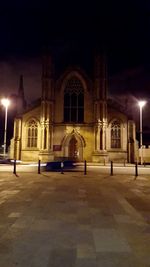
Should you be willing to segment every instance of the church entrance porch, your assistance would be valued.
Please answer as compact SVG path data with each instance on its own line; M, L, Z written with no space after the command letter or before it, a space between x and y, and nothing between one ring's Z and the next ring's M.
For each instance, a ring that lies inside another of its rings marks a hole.
M70 140L68 150L68 154L69 158L71 158L73 160L78 161L79 159L79 151L78 142L76 138L74 137L76 136L72 136L72 138Z
M74 130L72 132L68 134L64 137L62 142L63 156L75 161L82 161L83 159L83 150L85 146L85 142L83 137L78 133Z

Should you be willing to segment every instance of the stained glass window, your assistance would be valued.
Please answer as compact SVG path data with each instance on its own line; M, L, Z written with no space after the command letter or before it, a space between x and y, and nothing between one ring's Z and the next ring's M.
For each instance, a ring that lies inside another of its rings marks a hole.
M116 120L112 122L111 127L111 148L121 148L121 126L119 121L117 120Z
M84 121L84 93L83 86L81 82L78 78L74 77L70 78L72 79L69 79L66 85L64 92L64 121L67 122L74 122L79 123Z
M30 120L28 123L28 133L27 146L31 148L32 147L37 147L37 143L38 127L37 122L34 120Z

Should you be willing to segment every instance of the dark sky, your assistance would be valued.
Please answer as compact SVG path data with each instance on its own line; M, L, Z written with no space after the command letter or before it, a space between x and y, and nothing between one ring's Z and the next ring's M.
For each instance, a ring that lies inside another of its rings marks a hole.
M49 46L57 64L60 68L68 62L78 61L85 63L86 67L90 66L89 61L93 59L93 55L96 49L100 50L104 48L107 54L109 71L110 76L115 75L127 69L134 68L141 66L149 66L150 54L150 0L119 0L121 1L93 0L60 1L32 0L0 0L0 97L9 95L17 92L20 74L24 74L24 80L25 96L28 101L41 96L41 72L40 57L45 46Z
M0 56L2 57L10 55L27 56L39 54L44 45L48 44L56 50L59 45L68 46L70 41L76 41L76 48L82 45L85 49L91 49L97 45L98 47L104 45L108 53L110 60L113 64L116 58L115 67L119 64L118 68L125 65L136 64L147 60L148 56L150 41L150 2L145 0L107 1L85 1L81 0L71 1L56 1L20 0L8 0L0 2L0 34L1 38L0 47Z
M29 76L35 75L37 59L42 52L44 46L48 45L51 49L56 61L64 63L68 60L83 60L88 65L87 59L89 55L93 56L94 50L104 48L108 56L109 70L110 74L114 74L128 68L150 63L149 62L150 32L150 2L145 0L107 1L90 1L77 0L75 1L61 1L17 0L6 0L0 2L0 78L3 77L3 88L10 86L14 90L15 85L17 88L17 78L21 71L25 72L25 79L29 79ZM12 83L5 85L6 80L9 72ZM30 75L28 75L27 71L23 68L30 64ZM0 86L2 87L1 81Z

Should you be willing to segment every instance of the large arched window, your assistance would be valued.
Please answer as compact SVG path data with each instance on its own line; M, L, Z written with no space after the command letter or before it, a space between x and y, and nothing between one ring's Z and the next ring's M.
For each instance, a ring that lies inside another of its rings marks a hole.
M79 123L84 121L84 91L83 86L81 82L78 78L74 77L70 78L72 79L69 79L66 85L64 92L64 121L67 122L74 122Z
M121 148L121 125L119 121L117 120L116 120L112 122L111 127L111 148Z
M32 121L31 119L28 123L28 124L27 128L28 126L27 132L27 147L32 148L38 147L37 146L37 142L38 130L38 126L36 121L32 119Z

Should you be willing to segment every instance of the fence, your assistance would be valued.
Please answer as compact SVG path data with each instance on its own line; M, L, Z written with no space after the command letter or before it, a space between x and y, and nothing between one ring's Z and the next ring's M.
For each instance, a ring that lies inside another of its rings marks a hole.
M17 176L17 172L21 172L22 171L26 172L29 171L29 166L30 168L30 172L36 172L37 174L41 174L42 172L49 171L56 171L61 173L62 174L69 171L70 172L78 171L83 174L86 175L92 172L102 174L106 174L106 172L109 176L113 176L117 174L130 174L136 177L140 174L145 174L149 175L150 173L150 166L142 166L137 164L125 164L124 162L121 164L115 164L112 160L109 164L105 164L103 165L99 164L93 165L88 163L88 165L86 159L84 162L75 164L73 168L65 165L64 162L59 162L59 166L58 164L54 164L52 168L50 170L49 165L43 164L39 159L38 163L34 164L23 165L17 164L16 160L14 160L13 165L13 173Z

